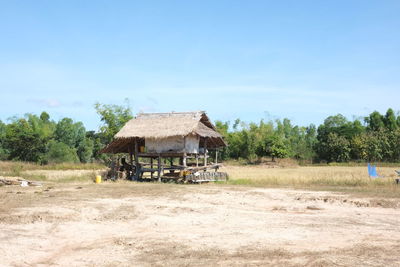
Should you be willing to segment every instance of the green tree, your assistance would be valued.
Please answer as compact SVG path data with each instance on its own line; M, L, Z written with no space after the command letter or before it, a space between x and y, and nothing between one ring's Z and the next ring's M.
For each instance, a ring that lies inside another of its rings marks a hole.
M44 122L48 122L50 121L50 117L48 113L44 111L43 111L40 116L40 119Z
M368 154L369 156L368 149L368 140L367 133L363 133L363 134L356 135L352 138L350 142L351 152L351 157L354 159L368 160Z
M394 109L389 108L386 113L384 120L385 127L390 131L392 131L396 130L398 126L397 125L396 116L393 110Z
M349 160L350 158L350 144L348 140L346 138L335 133L329 133L326 145L326 149L328 150L328 156L329 154L328 161L331 162L345 162Z
M102 143L100 133L96 133L95 131L87 131L86 134L86 138L92 140L93 144L93 150L92 157L95 159L104 159L106 158L105 154L100 154L99 152L105 145L106 144Z
M79 158L82 163L86 163L90 162L93 156L94 145L94 141L92 139L88 138L85 137L83 141L79 144L77 150L77 154Z
M290 145L292 153L291 157L301 160L311 160L315 157L314 148L316 141L316 129L314 125L310 125L309 127L299 127L297 126L293 127L292 134L290 138Z
M74 123L73 119L67 118L63 118L57 123L54 135L56 141L61 142L67 145L72 148L77 148L82 141L83 143L83 141L85 137L86 131L82 123L83 122L78 122Z
M272 161L275 161L275 158L285 158L289 156L290 152L288 145L285 143L284 139L281 135L275 134L277 135L270 136L266 141L266 147L267 155L271 156L272 157Z
M226 142L229 138L229 132L228 134L229 128L229 122L216 121L215 124L215 126L218 132L222 135ZM222 160L228 159L229 155L229 146L221 149L219 156Z
M29 119L14 119L11 124L7 125L6 132L6 140L5 145L8 150L10 154L10 159L22 160L23 161L42 162L47 146L46 146L49 139L50 134L45 134L46 131L41 130L37 122L38 118L32 115L28 115Z
M365 121L368 125L367 129L371 131L377 131L384 128L385 127L384 118L379 112L375 111L368 115L370 116L365 118Z
M128 100L126 98L126 106L113 105L109 105L97 103L96 102L95 107L96 111L99 115L103 124L100 128L100 132L102 135L104 143L110 143L116 133L124 126L126 122L133 118L131 110L129 106Z
M49 143L49 147L48 151L46 155L46 161L50 163L60 163L67 162L74 163L79 162L79 159L75 149L68 146L67 144L53 140L52 139Z
M4 124L0 119L0 160L4 160L8 159L9 155L8 151L5 147L6 139L6 124Z
M383 158L383 152L381 143L379 139L380 138L378 134L375 132L370 132L366 134L367 160L370 161L381 161Z

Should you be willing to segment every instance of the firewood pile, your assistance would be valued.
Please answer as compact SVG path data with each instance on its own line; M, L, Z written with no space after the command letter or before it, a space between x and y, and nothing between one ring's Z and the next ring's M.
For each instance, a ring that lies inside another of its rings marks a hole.
M24 187L25 186L41 186L41 183L33 181L29 181L24 179L12 177L1 177L0 175L0 186L5 185L19 185Z

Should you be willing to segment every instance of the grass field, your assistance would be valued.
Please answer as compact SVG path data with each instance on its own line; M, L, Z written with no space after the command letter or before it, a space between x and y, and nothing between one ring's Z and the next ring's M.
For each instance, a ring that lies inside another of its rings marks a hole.
M368 176L367 167L354 164L303 166L296 166L292 164L283 164L283 167L277 165L273 167L266 165L242 165L229 162L220 170L227 172L230 177L228 184L235 185L265 187L289 187L302 189L339 191L359 193L370 195L393 197L400 197L400 185L396 185L395 182L397 175L394 171L397 169L395 164L387 164L383 167L377 167L378 174L383 178L372 179ZM94 178L96 174L101 173L106 167L100 164L56 164L43 166L35 164L18 162L0 162L0 175L7 176L17 176L32 180L37 180L51 182L91 182Z
M0 161L0 172L6 172L10 173L12 172L17 173L28 170L93 170L102 169L106 167L102 164L94 163L89 163L85 164L81 163L65 163L53 164L43 165L27 162L4 161Z
M266 187L290 187L306 189L340 191L362 193L372 195L379 195L391 197L400 197L400 185L395 184L396 173L394 171L396 167L377 167L378 175L384 176L381 178L373 179L369 177L366 166L361 167L359 166L352 167L346 166L313 166L278 168L271 168L260 165L249 165L245 166L229 165L223 169L229 173L230 177L229 183L236 185L246 185Z

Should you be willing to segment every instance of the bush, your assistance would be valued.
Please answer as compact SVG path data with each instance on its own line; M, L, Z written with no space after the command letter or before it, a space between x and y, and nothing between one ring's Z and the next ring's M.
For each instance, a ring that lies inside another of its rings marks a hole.
M77 149L71 148L67 145L63 143L52 140L52 141L49 142L49 149L47 153L46 158L48 163L56 163L69 162L74 163L79 162L79 159L76 150Z

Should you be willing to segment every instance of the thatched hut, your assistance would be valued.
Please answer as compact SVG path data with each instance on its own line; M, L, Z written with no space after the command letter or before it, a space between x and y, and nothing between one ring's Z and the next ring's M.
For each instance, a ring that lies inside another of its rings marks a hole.
M218 169L218 149L226 146L225 142L209 119L204 111L198 111L196 112L149 113L141 113L135 118L127 122L125 126L116 134L113 142L103 149L101 153L129 153L131 164L136 167L135 178L140 177L145 172L149 172L152 178L154 172L158 173L157 178L160 180L164 170L169 170L171 175L176 170L187 170L196 171L201 168L204 170L212 168ZM212 164L208 164L208 150L215 150L216 159ZM169 158L171 163L169 167L161 164L161 158ZM149 168L145 168L146 163L140 162L139 158L150 158ZM173 163L173 158L180 158L180 165L174 165ZM153 158L158 160L157 169L153 168ZM196 160L190 164L187 161L192 159ZM199 160L202 160L202 166L199 165Z

